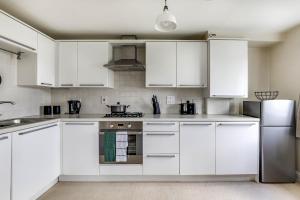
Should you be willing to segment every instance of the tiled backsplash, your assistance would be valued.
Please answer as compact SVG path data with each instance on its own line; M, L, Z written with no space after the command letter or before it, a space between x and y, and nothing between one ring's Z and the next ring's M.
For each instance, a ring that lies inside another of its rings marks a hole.
M202 89L197 88L195 89L162 88L145 88L145 72L115 72L115 85L114 89L94 88L83 88L61 89L52 89L52 104L62 105L62 112L68 112L67 101L71 99L80 99L82 102L82 108L81 113L106 113L110 111L105 104L101 104L101 96L108 96L108 104L115 104L119 101L122 104L126 104L130 105L128 111L140 111L146 113L153 113L152 108L151 99L153 94L158 96L161 108L161 113L179 113L179 104L181 101L192 100L196 103L198 112L202 114L203 106ZM166 105L166 96L175 96L176 100L176 104L172 105Z

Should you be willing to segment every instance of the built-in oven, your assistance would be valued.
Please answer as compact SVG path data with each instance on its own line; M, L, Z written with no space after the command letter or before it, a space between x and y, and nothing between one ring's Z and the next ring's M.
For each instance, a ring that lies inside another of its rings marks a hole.
M100 164L143 164L143 123L140 121L104 121L100 122L99 145L99 160ZM116 139L115 144L114 141L107 141L107 138L117 138L119 137L109 137L109 134L116 135L121 134L125 135L124 139L127 146L123 145L123 157L125 154L125 159L120 160L116 159L110 157L109 159L106 158L107 154L107 148L111 151L115 150L114 155L117 156L118 150L118 145L116 145L119 141Z

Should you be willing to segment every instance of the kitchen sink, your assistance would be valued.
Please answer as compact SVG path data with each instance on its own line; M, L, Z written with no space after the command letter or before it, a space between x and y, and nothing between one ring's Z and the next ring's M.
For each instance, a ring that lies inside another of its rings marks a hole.
M19 118L15 119L12 119L0 121L0 129L3 128L11 127L16 126L24 125L34 123L45 121L51 119L49 118Z

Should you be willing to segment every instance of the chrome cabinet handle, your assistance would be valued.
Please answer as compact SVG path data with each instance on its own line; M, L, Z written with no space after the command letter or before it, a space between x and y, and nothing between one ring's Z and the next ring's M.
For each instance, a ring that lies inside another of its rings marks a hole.
M162 86L173 86L173 84L147 84L150 86L159 86L157 87Z
M73 84L61 84L61 86L73 86Z
M166 155L160 154L148 154L147 157L152 158L174 158L177 156L173 154L164 154Z
M89 123L83 122L68 122L64 124L67 125L93 125L96 123L91 122L93 123L87 122Z
M256 125L256 123L218 123L219 126L251 126Z
M211 123L183 123L180 125L189 126L209 126L213 124Z
M54 84L48 83L41 82L41 85L52 86Z
M6 137L0 137L0 141L3 140L9 139L8 138L8 136L4 136Z
M140 132L129 131L128 133L127 131L127 135L141 135L144 133ZM100 135L104 135L105 133L105 132L101 130L99 134Z
M191 86L200 87L204 85L192 84L181 84L178 86Z
M81 86L102 86L102 87L106 85L102 84L78 84Z
M175 125L175 123L167 123L153 122L149 122L145 124L150 125Z
M151 136L172 136L176 134L174 133L146 133L146 135Z
M29 134L31 133L42 130L57 126L57 124L53 124L53 125L48 126L40 128L39 128L29 131L22 132L17 135L21 135L19 136Z

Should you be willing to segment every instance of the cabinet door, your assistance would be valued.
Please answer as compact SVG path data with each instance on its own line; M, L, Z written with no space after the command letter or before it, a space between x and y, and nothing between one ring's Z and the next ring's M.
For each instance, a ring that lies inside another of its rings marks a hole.
M3 200L10 200L10 196L11 178L11 135L9 134L3 134L5 135L0 135L0 175L0 199Z
M179 154L145 154L143 158L143 175L179 175Z
M12 180L12 194L13 200L31 199L36 197L40 191L46 187L60 175L60 138L59 129L57 124L53 124L51 125L47 125L14 133L13 136L13 143Z
M207 87L207 42L177 42L177 87L186 87L190 88L195 87Z
M0 34L2 37L7 38L22 45L31 49L37 49L37 32L29 27L17 21L11 17L5 14L0 11L0 27L2 27L0 30Z
M38 85L47 86L54 86L55 82L55 75L56 55L56 42L40 34L38 34L38 42L37 71L37 77Z
M63 175L99 175L99 145L98 126L98 122L64 122L63 125Z
M209 43L210 82L210 97L248 97L248 45L247 41L231 40L210 40Z
M147 42L146 45L146 87L176 87L176 42Z
M59 85L63 87L69 87L76 86L77 82L77 42L59 42L59 69Z
M79 86L87 86L104 87L108 87L110 76L110 70L102 66L108 63L110 56L110 51L108 42L78 42L78 80Z
M211 175L215 174L215 123L207 122L181 122L180 125L180 175Z
M217 123L216 132L216 175L227 175L250 174L258 174L258 167L259 133L259 127L257 122L221 122Z

